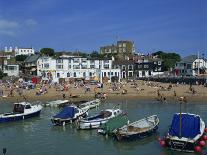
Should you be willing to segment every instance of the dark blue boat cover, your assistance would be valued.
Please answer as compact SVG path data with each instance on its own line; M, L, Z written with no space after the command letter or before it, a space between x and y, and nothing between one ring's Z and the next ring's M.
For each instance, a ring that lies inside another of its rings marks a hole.
M200 134L200 117L195 115L183 113L182 112L181 119L182 117L181 121L182 119L181 127L182 125L181 132L181 137L189 138L193 138L197 135ZM174 115L169 133L170 135L180 137L180 114L174 114Z
M73 107L67 106L69 107L65 107L62 111L57 114L58 115L52 116L55 118L67 119L68 118L73 118L75 114L75 108Z

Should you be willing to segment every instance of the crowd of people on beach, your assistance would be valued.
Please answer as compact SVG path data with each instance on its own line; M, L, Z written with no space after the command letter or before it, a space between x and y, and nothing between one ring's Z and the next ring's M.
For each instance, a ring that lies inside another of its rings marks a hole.
M98 81L93 83L87 82L83 80L79 81L66 81L59 83L48 81L40 81L39 83L35 84L30 81L26 82L23 78L19 78L19 80L15 81L0 81L0 96L5 97L24 96L27 91L32 90L29 95L33 95L40 96L47 94L51 94L52 91L55 90L57 95L59 94L63 99L70 98L74 98L86 95L92 95L97 98L106 99L113 94L116 95L134 94L135 95L141 93L146 89L150 90L152 94L155 94L155 98L159 101L166 102L169 96L166 92L171 92L173 98L177 100L181 97L184 97L184 100L188 101L185 96L181 96L176 90L175 88L186 84L182 83L170 84L172 83L164 84L159 82L149 81L141 81L135 80L116 82L106 83L102 83ZM193 95L198 94L198 92L192 84L189 85L189 90L186 90L186 93L189 93Z

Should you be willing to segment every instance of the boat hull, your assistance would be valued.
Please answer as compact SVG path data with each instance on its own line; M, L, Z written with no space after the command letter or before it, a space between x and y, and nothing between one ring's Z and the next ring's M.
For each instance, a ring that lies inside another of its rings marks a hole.
M11 117L4 117L0 118L0 123L12 122L17 121L18 121L30 118L39 116L41 111L40 109L39 111L37 111L33 113L28 114L24 114L20 115L22 114L19 115L19 114L15 116L15 115Z
M93 121L95 120L91 121L83 122L79 122L78 129L94 129L98 128L103 124L104 124L109 120L107 119L103 119L105 120Z
M117 139L119 141L131 141L145 138L150 136L154 134L154 132L155 134L158 128L158 125L156 126L150 130L144 131L146 132L137 133L131 134L133 133L125 134L115 133L114 136L115 134L115 139Z
M169 138L165 138L166 147L167 147L172 150L176 151L185 152L194 152L195 145L196 147L197 145L199 141L200 140L193 142L184 141L174 140L173 138L173 140Z
M70 124L74 122L80 118L85 118L87 115L87 113L84 113L84 114L77 116L79 117L73 118L64 119L58 118L52 118L51 120L53 125L56 126L63 126L67 124Z

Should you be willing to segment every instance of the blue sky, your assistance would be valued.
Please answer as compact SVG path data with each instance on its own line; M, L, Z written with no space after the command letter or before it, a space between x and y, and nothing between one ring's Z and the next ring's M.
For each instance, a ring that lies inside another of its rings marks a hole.
M89 52L95 50L99 50L100 46L106 45L114 43L118 40L132 40L135 42L136 50L145 53L149 53L153 51L161 50L169 52L179 52L182 56L195 53L198 51L203 52L207 55L207 0L117 0L0 0L0 48L2 49L6 46L13 46L28 47L32 46L37 50L43 47L49 47L53 48L57 51L67 50L68 51L73 51L77 50Z

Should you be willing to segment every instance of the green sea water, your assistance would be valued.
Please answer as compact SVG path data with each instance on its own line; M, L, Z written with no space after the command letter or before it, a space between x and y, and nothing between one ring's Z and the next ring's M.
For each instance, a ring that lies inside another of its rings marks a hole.
M55 108L48 108L50 107L43 108L41 115L38 117L22 121L2 124L0 124L0 155L3 154L2 149L6 147L7 151L6 155L77 155L146 155L183 155L187 153L174 152L165 148L161 148L157 140L159 136L162 137L167 131L171 122L173 114L179 111L179 104L174 102L168 103L162 103L155 101L149 101L129 100L127 101L118 100L114 101L109 101L101 104L100 109L93 109L90 114L98 113L102 109L111 108L119 105L119 107L126 111L130 120L133 121L155 114L159 116L160 122L158 132L153 136L140 140L129 142L119 142L109 137L108 138L98 134L96 130L76 130L75 125L68 125L64 127L52 126L50 118L61 109ZM207 119L207 103L197 102L199 103L190 103L182 106L182 112L189 112L199 114L203 118L206 123ZM0 103L0 113L9 112L13 106L11 103ZM207 148L203 150L207 153Z

